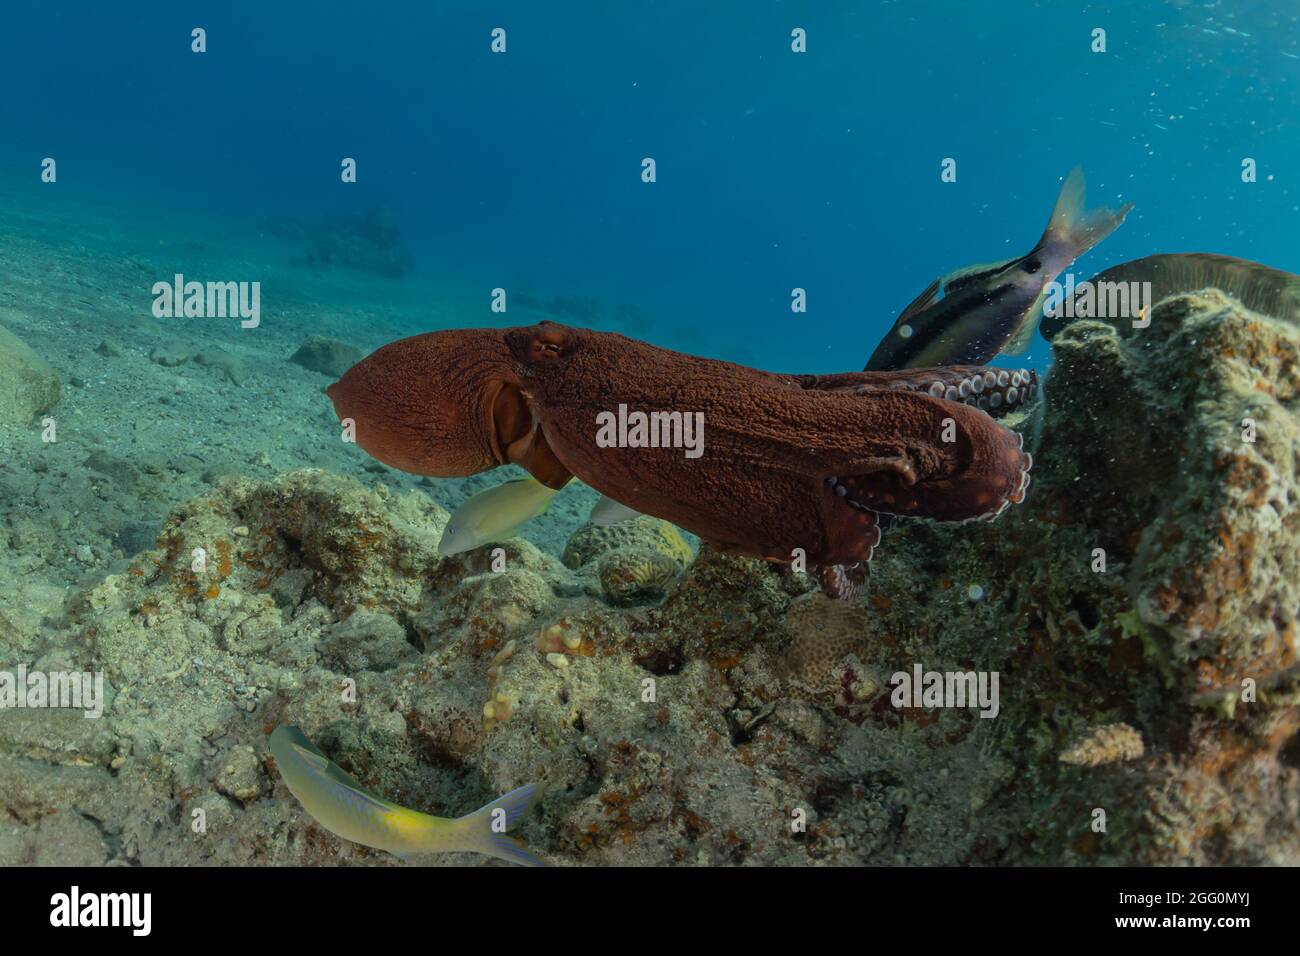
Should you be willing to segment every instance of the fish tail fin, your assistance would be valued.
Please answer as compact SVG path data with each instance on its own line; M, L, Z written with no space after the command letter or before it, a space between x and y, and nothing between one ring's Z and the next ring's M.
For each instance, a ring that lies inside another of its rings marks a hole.
M1085 180L1081 169L1076 167L1069 174L1063 184L1048 224L1039 245L1063 250L1067 264L1102 241L1120 225L1135 205L1129 202L1117 210L1102 208L1084 212Z
M544 862L527 849L522 842L508 833L542 797L544 790L543 784L528 784L493 800L478 810L460 818L457 822L463 829L466 841L464 848L513 863L528 866L545 866Z

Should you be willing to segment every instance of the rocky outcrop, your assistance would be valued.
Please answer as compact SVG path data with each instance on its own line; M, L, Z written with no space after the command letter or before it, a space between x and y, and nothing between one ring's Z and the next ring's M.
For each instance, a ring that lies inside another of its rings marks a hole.
M54 369L27 344L4 327L0 325L0 424L29 425L40 415L53 407L59 399L60 383Z
M310 370L335 378L341 377L350 367L358 362L364 357L364 353L354 345L324 336L310 335L305 338L289 360Z
M455 816L529 780L546 780L549 795L519 834L545 859L577 863L956 864L1300 864L1300 706L1295 617L1300 606L1299 329L1243 309L1214 291L1164 301L1141 332L1083 320L1061 330L1043 404L1018 422L1037 458L1029 500L990 525L899 522L887 529L860 607L828 602L803 575L705 548L691 561L652 519L575 533L563 563L519 539L442 560L435 547L448 515L421 494L399 495L324 472L297 472L261 483L235 478L172 513L151 549L70 601L61 639L41 660L104 671L110 692L103 723L0 711L0 863L54 858L56 836L87 862L308 864L399 861L334 838L308 819L274 772L265 738L277 723L295 723L363 784L402 804ZM999 676L993 706L940 707L895 696L894 676L929 671ZM9 656L38 652L12 638Z

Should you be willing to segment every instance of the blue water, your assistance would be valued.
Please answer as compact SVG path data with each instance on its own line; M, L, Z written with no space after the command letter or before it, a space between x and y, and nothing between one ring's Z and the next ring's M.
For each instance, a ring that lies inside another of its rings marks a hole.
M955 267L1026 252L1042 230L1062 176L1076 164L1088 174L1091 204L1137 203L1127 223L1077 266L1082 273L1155 252L1215 251L1300 272L1300 9L1294 2L906 3L251 3L9 4L0 33L0 184L19 201L69 208L88 202L120 209L124 230L163 211L201 235L208 221L257 223L277 215L316 217L383 206L391 210L420 272L464 291L458 325L500 324L511 319L489 312L490 289L596 299L604 310L634 305L643 317L624 330L658 343L788 372L859 369L898 312L931 278ZM39 162L46 155L59 160L57 189L39 183ZM359 182L342 184L338 164L345 155L358 159ZM403 320L412 332L432 327L429 315L414 307ZM191 53L190 30L207 29L208 53ZM807 289L808 313L790 312L793 287ZM806 28L808 53L791 53L790 31ZM1258 160L1258 183L1241 182L1242 158ZM507 53L489 51L493 27L507 29ZM940 182L940 162L957 159L957 183ZM1090 52L1091 30L1107 30L1107 53ZM642 158L657 162L657 183L641 182ZM1038 339L1029 360L1042 365L1050 348Z

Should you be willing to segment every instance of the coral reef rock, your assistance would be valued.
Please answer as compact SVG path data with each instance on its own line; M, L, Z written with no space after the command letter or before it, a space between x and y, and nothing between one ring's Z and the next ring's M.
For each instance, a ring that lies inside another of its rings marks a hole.
M584 524L569 537L563 556L564 563L570 568L578 569L610 552L626 548L641 548L667 556L683 567L693 559L692 551L676 527L669 522L646 515L641 515L633 519L609 525Z
M1160 302L1143 331L1081 320L1062 328L1043 401L1019 422L1038 460L1028 501L992 524L947 525L900 520L887 529L859 605L830 602L804 574L705 548L692 561L652 518L575 532L562 562L521 539L443 559L436 551L448 514L418 491L402 495L319 470L256 481L234 477L171 512L152 546L79 588L39 638L0 619L5 660L103 671L108 701L100 721L53 711L0 712L0 862L404 865L390 856L336 839L308 818L275 774L266 736L279 722L297 724L362 784L403 805L455 817L528 780L547 783L545 800L519 834L545 860L574 864L1300 864L1300 694L1295 621L1300 602L1300 330L1209 291ZM898 696L895 684L914 671L997 676L997 707L937 706ZM649 564L660 590L629 598L619 587ZM450 855L432 862L500 864Z

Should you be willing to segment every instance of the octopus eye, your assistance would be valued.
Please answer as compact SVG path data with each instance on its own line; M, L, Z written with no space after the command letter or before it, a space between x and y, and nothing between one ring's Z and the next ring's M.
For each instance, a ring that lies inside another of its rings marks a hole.
M1022 268L1030 274L1035 274L1041 269L1041 263L1039 259L1035 257L1031 257L1022 262Z
M552 342L542 341L534 341L532 345L532 361L551 362L558 360L562 354L562 349L560 344Z
M566 355L573 341L572 330L549 322L544 322L535 327L510 330L506 333L506 341L516 357L525 362L535 362L550 363L560 359Z

